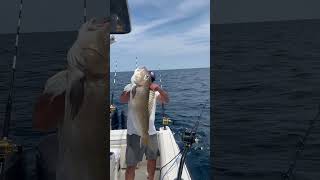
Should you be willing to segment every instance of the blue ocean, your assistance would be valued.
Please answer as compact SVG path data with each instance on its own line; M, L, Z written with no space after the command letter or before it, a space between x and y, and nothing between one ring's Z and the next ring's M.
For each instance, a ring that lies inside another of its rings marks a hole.
M212 79L213 83L213 119L211 132L213 140L213 170L215 179L220 180L283 180L291 165L295 163L290 180L318 180L320 176L320 120L318 116L313 124L311 122L319 112L320 96L320 33L320 20L301 20L299 21L286 21L213 25L211 29L214 35L212 43L213 51ZM303 140L308 130L309 133L305 141ZM303 149L300 145L304 142Z

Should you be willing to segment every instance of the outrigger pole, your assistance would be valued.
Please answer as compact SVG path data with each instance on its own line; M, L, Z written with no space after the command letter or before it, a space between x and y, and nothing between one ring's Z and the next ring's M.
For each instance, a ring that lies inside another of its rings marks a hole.
M14 95L15 72L16 70L16 63L19 51L18 52L19 38L22 15L23 4L23 0L20 0L20 5L18 19L18 20L15 43L15 52L12 63L11 74L10 84L7 102L6 106L5 117L3 125L3 129L2 136L0 142L0 179L2 180L6 177L4 172L5 168L5 162L9 154L15 152L22 152L22 147L12 143L12 141L8 140L9 131L12 112L12 107Z

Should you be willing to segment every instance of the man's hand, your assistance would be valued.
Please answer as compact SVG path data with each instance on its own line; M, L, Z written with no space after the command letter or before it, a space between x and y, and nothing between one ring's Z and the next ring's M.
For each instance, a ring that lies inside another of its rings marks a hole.
M160 87L158 84L154 83L153 82L150 86L150 89L154 91L159 91Z
M128 102L130 98L130 92L126 91L123 91L123 92L120 97L120 102L123 103L128 103Z
M169 97L167 93L162 89L161 89L159 85L155 83L153 83L150 85L150 89L154 91L158 91L160 94L158 98L159 101L160 99L160 102L164 104L164 103L168 103L169 101Z

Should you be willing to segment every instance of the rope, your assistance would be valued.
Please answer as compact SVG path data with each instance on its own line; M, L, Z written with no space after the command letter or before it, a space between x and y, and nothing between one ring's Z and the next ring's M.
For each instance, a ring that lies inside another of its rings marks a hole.
M320 105L319 105L317 114L316 115L313 119L309 121L309 125L307 130L306 131L305 135L301 138L299 138L299 140L297 144L296 149L295 155L292 161L289 166L288 170L283 174L283 179L286 180L290 180L292 175L293 175L296 164L299 156L300 156L304 149L305 143L306 145L307 138L308 138L310 134L312 129L313 129L315 122L319 117L320 115Z
M2 138L6 139L8 136L10 123L11 119L11 115L12 105L14 94L15 73L16 69L16 63L19 51L18 52L19 41L19 37L21 24L23 5L23 0L20 0L20 5L18 19L16 35L15 44L15 53L13 59L11 73L11 79L9 91L6 108L5 117L3 128L3 131Z

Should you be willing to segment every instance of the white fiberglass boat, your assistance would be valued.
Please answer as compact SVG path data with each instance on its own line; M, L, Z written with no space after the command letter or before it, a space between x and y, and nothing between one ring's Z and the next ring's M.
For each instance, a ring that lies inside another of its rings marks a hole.
M157 167L155 175L155 180L176 180L180 163L181 155L177 155L181 152L176 142L172 132L168 126L165 130L162 126L157 133L158 137L158 143L160 154L157 160ZM119 130L111 130L110 137L110 180L125 180L126 163L125 165L126 146L127 142L126 141L127 129L123 129ZM147 180L147 162L144 156L144 160L138 164L136 171L135 179L140 180ZM181 179L186 180L191 180L191 178L187 168L184 163Z

